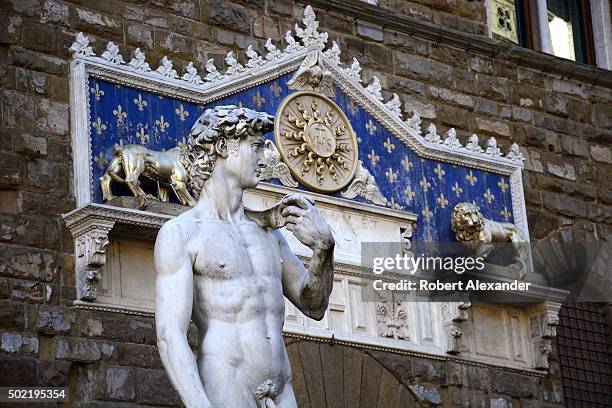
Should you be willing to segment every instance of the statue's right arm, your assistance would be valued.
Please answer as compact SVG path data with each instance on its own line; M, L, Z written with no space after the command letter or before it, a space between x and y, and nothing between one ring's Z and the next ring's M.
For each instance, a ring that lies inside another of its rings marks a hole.
M155 246L154 256L156 273L155 308L155 318L158 348L163 365L174 387L177 391L184 405L189 408L212 408L201 381L196 361L187 340L187 333L191 318L193 299L193 283L192 256L185 245L187 233L180 224L169 222L160 229Z

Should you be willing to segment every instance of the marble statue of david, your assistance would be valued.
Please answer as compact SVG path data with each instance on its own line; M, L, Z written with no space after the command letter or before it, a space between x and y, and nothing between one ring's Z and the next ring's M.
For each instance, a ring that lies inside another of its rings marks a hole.
M166 223L159 232L155 246L156 287L155 314L158 347L163 365L186 407L212 408L282 408L297 407L291 383L291 370L282 335L284 319L284 295L307 316L319 320L324 317L333 283L333 259L334 239L327 223L309 200L301 195L288 195L273 209L248 217L243 206L243 191L258 185L258 174L263 165L264 134L273 129L273 118L268 114L234 106L220 106L205 111L193 126L186 142L183 164L190 170L192 191L197 197L197 205ZM292 252L284 238L276 228L284 225L301 242L314 251L308 270ZM187 331L191 318L199 330L199 350L195 359L188 344Z

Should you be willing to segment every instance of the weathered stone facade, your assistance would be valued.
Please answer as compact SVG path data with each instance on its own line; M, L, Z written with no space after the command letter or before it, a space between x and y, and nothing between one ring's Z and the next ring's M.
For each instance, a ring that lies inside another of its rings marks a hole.
M74 400L88 406L118 406L118 402L152 406L175 406L180 403L167 379L157 353L153 318L132 315L76 310L69 306L75 297L74 247L60 215L75 208L71 156L68 73L69 47L78 31L86 32L95 46L113 40L127 56L137 46L145 51L150 62L169 54L178 72L191 60L200 62L212 57L219 66L228 50L242 51L251 43L260 54L268 36L279 41L301 16L303 4L277 0L232 1L156 0L146 6L136 1L4 0L0 2L0 339L0 385L70 386ZM496 137L504 151L515 141L527 157L524 182L531 236L534 241L566 225L592 223L601 237L612 236L612 74L487 40L485 1L388 0L377 9L357 0L313 2L326 32L341 45L343 62L358 56L366 79L378 74L387 97L395 91L406 106L437 125L440 133L453 126L462 140L472 133ZM553 351L548 375L530 375L489 367L314 342L287 337L288 351L294 369L294 385L301 407L491 406L561 406L562 391ZM195 347L194 331L189 338ZM385 18L387 8L395 11Z

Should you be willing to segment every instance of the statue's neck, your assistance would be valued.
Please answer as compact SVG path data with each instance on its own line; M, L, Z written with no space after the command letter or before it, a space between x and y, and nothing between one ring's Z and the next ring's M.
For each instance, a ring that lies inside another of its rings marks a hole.
M232 222L238 222L245 219L243 204L243 190L239 183L232 177L228 177L223 168L215 168L210 177L204 184L197 204L195 208L198 218L205 219L213 219L224 220Z

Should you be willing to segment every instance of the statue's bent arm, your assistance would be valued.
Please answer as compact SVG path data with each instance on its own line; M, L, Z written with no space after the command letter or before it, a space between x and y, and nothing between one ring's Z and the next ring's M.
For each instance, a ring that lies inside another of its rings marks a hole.
M183 403L189 408L212 408L201 381L196 361L187 340L187 333L191 317L193 298L193 281L192 260L183 239L185 235L181 225L169 221L160 229L155 246L154 258L156 271L155 310L155 318L158 348L162 362L174 387L178 392Z
M333 254L334 244L333 239L319 241L325 241L324 245L312 247L313 253L308 269L306 269L300 259L291 251L286 240L279 232L275 230L279 243L283 265L282 279L284 294L295 306L307 316L316 320L323 319L333 287Z

